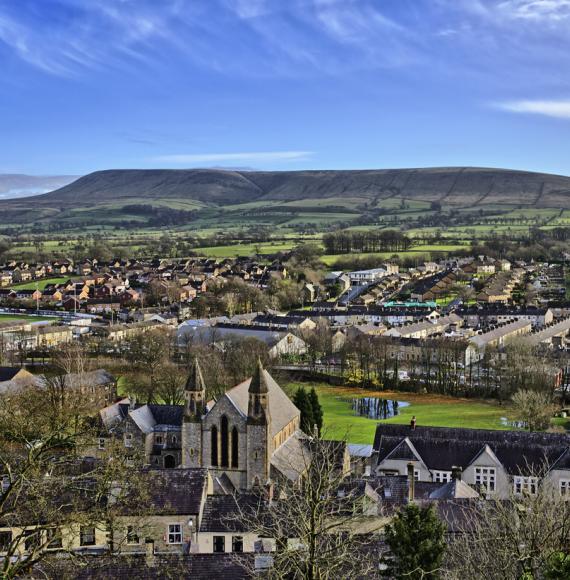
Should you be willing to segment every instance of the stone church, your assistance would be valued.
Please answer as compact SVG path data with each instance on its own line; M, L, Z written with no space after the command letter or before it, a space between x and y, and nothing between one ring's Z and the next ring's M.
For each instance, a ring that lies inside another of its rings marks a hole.
M138 450L145 464L165 468L207 468L211 474L216 492L230 493L236 490L245 490L281 477L297 479L304 467L303 441L306 437L300 430L300 412L268 372L259 363L253 376L229 390L218 400L206 402L206 386L199 364L195 361L185 387L185 406L165 405L138 405L127 398L101 410L100 415L104 429L99 440L99 450L105 450L105 437L122 437L126 447Z
M182 428L182 467L208 467L215 481L223 488L248 489L256 485L263 485L272 477L271 468L272 460L281 447L298 434L300 422L300 412L267 371L259 363L254 376L229 390L218 400L208 405L205 401L206 390L200 367L196 361L186 386L184 414Z

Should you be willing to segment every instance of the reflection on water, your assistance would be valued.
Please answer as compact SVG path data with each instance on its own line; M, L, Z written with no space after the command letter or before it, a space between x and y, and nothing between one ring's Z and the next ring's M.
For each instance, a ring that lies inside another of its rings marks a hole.
M501 417L500 420L502 426L510 427L513 428L524 429L528 428L528 424L526 421L516 420L510 420L505 417Z
M409 402L391 400L375 397L357 397L343 400L350 404L353 411L356 416L361 416L376 420L383 419L387 419L399 415L400 409L409 406Z

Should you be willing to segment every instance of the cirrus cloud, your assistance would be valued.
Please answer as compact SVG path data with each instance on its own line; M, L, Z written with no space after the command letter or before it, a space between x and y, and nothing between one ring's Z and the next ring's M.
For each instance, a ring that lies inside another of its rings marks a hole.
M568 100L525 100L511 101L497 104L496 107L502 110L514 113L533 114L564 119L570 119L570 99Z

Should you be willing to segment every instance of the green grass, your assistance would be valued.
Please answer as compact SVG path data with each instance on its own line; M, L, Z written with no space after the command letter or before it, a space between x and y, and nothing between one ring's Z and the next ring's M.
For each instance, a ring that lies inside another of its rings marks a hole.
M54 317L42 317L26 315L6 314L0 314L0 322L5 322L28 321L40 322L47 321L53 321L57 319Z
M31 290L35 290L37 286L38 290L43 290L47 285L52 284L62 284L75 277L63 276L65 277L50 278L29 282L18 284L13 285L12 288Z
M324 424L327 438L342 438L347 436L350 443L372 444L376 427L378 421L354 415L349 403L341 399L366 396L373 396L411 403L406 407L402 407L398 416L384 421L388 423L408 424L412 416L416 415L417 425L491 429L504 430L509 428L501 424L501 417L512 418L512 412L508 406L502 406L495 402L398 392L389 392L365 391L355 388L325 386L321 384L316 387L324 413ZM296 385L290 385L289 390L293 391Z

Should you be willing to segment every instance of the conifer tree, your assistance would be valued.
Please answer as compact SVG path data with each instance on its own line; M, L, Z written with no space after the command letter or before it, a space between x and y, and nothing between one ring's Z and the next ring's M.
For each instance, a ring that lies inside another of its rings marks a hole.
M406 578L412 580L434 580L441 577L441 567L445 549L445 527L436 514L433 506L421 507L413 503L408 505L397 514L392 523L387 525L385 529L386 542L390 549L390 557L384 561L387 566L386 575L391 578Z
M318 395L314 387L313 387L308 394L308 399L310 403L312 409L312 413L314 421L314 425L316 425L320 436L323 424L323 411L319 401Z
M311 402L307 393L303 387L299 387L295 393L293 400L294 405L301 411L301 425L300 423L301 430L308 434L311 434L315 423Z

